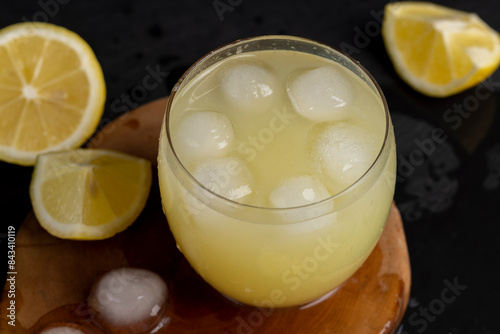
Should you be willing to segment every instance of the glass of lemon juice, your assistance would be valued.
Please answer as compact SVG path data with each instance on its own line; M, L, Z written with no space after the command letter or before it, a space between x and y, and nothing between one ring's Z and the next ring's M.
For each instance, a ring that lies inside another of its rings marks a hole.
M340 285L361 266L375 246L384 228L394 194L395 174L395 143L389 112L381 90L370 74L355 61L328 46L307 39L289 36L261 36L237 41L217 49L197 61L183 76L174 87L167 106L160 136L158 159L159 181L164 211L178 247L199 275L222 294L241 303L272 308L307 304L325 295Z

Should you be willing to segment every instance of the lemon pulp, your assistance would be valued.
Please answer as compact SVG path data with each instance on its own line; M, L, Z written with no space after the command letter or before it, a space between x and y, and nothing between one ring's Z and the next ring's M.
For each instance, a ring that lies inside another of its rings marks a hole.
M429 96L442 97L453 95L477 84L493 73L500 64L500 38L498 33L491 28L475 14L461 11L425 2L398 2L386 5L384 12L384 19L382 27L382 33L388 53L398 74L411 86L418 91Z
M94 132L102 115L106 92L102 70L90 46L78 35L64 28L46 23L24 22L0 29L0 115L0 160L23 165L33 165L38 154L52 151L75 148L79 146Z
M107 238L127 228L138 216L144 207L148 196L151 183L151 169L150 162L144 159L109 150L93 149L77 149L40 155L36 164L30 189L31 198L35 214L41 225L50 233L58 237L68 239L102 239Z

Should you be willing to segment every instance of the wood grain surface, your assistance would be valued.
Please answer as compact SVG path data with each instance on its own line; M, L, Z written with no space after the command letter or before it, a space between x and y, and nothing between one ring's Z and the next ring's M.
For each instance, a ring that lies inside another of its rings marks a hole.
M109 239L101 241L72 241L55 238L43 230L32 213L27 217L18 233L16 249L17 272L16 279L16 327L9 326L4 315L0 321L0 333L38 333L46 328L64 324L76 327L88 334L105 333L86 303L91 286L103 274L112 269L127 266L150 269L166 280L170 292L169 301L163 320L164 327L157 333L362 333L366 334L395 333L408 303L411 280L410 264L402 221L396 206L392 206L386 227L377 245L363 266L339 288L319 302L302 308L260 309L236 304L223 297L200 278L178 251L162 211L157 179L153 178L153 185L146 207L135 223L125 231ZM153 175L156 175L156 159L160 126L167 99L163 98L145 105L120 117L96 134L89 143L89 147L115 149L149 159L153 162ZM6 285L0 301L1 313L4 314L9 302Z

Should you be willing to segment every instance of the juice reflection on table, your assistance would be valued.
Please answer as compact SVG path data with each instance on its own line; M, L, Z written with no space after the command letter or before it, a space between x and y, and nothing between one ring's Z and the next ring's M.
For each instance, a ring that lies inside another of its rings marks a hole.
M384 99L371 77L353 61L328 47L305 39L286 36L266 36L236 42L213 52L194 65L172 91L161 133L158 159L160 188L165 213L179 249L198 273L211 285L223 294L242 303L270 307L281 307L304 304L319 298L338 286L355 272L369 255L383 230L393 197L395 174L395 147L392 127Z

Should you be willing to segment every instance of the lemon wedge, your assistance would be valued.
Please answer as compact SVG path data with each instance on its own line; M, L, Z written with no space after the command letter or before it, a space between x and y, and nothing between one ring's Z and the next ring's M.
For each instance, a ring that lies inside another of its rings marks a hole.
M103 112L106 93L105 83L102 70L90 46L77 34L61 27L46 23L23 22L0 29L0 160L23 165L33 165L38 154L53 151L76 148L89 138L96 128Z
M147 160L115 151L99 149L77 149L67 151L47 153L39 156L35 166L30 187L30 195L35 215L43 228L56 237L67 239L88 240L106 239L124 230L134 222L144 208L149 192L152 180L151 163Z
M416 90L426 95L434 97L445 97L458 93L479 83L493 73L500 64L500 38L498 33L490 27L475 14L461 11L425 2L408 2L404 1L387 4L384 10L384 18L382 26L382 34L387 51L398 74L411 86Z

